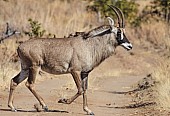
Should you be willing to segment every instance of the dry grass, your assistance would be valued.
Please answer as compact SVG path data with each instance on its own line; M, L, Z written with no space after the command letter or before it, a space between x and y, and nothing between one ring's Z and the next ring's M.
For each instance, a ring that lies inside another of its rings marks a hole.
M168 61L163 60L165 61L163 61L157 65L157 67L154 72L153 75L154 78L155 76L155 81L157 82L155 87L154 88L154 89L157 93L155 98L157 99L155 100L158 105L156 105L160 108L164 108L162 109L170 111L170 86L169 88L170 84L170 69L169 65L170 63L169 59Z
M169 111L170 111L170 68L169 63L170 65L170 58L169 60L170 54L170 25L162 21L158 21L151 20L151 21L146 23L142 23L141 27L136 29L126 29L131 31L127 31L129 38L132 38L135 42L134 44L140 45L140 47L145 49L144 53L149 53L148 55L153 58L146 57L147 55L145 54L140 54L141 56L142 57L146 59L150 64L152 66L146 67L148 66L144 66L149 70L150 69L154 69L152 75L156 82L156 84L152 87L144 91L141 91L138 93L142 95L143 96L139 99L137 99L137 102L140 102L140 100L143 102L156 102L156 107L160 108L161 110L163 109ZM142 67L144 65L141 65L146 62L143 62L140 66ZM156 59L157 60L149 61L152 59ZM156 55L157 53L157 57L155 57Z
M61 37L69 35L69 33L72 33L76 31L83 31L88 30L93 27L96 18L90 13L86 12L86 7L87 3L83 1L75 0L73 0L69 2L66 0L43 0L43 3L38 0L14 0L6 2L4 1L0 1L1 12L0 15L0 33L5 32L6 22L9 22L10 26L21 31L21 32L26 31L29 29L29 25L28 20L30 18L34 20L36 20L41 23L43 28L47 31L46 34L50 33L54 34L58 37ZM15 75L19 72L19 66L20 68L19 62L15 63L11 61L13 55L14 53L15 55L18 44L15 42L18 40L24 41L27 37L23 36L12 37L8 40L4 40L6 41L0 45L0 69L1 67L0 74L0 87L5 88L9 85L9 80Z
M170 86L169 88L170 82L170 65L169 67L170 62L169 58L168 58L170 54L169 55L170 45L170 31L169 26L167 23L160 21L159 22L153 21L154 22L150 22L150 24L142 24L140 29L138 30L136 30L136 34L133 35L139 38L139 44L140 44L145 47L148 52L148 50L154 52L159 55L156 62L152 65L154 70L152 74L154 75L152 75L156 82L155 86L152 86L154 87L150 89L154 90L150 93L149 94L147 90L146 93L147 95L142 97L148 97L147 96L148 94L152 96L154 96L150 98L157 103L157 107L165 110L170 111Z
M18 72L20 64L19 66L19 64L12 61L12 58L15 52L16 48L16 43L14 41L10 40L9 40L4 43L0 45L0 70L1 68L0 73L0 88L3 88L4 89L8 87L9 86L9 82L11 78L11 77L16 76L14 75Z
M151 21L153 22L146 23L142 23L140 27L136 28L127 28L128 31L127 32L128 37L134 41L135 41L135 43L144 46L142 47L146 47L150 49L152 47L156 48L157 49L167 49L167 47L170 47L170 28L167 23L166 23L162 21Z
M149 26L144 26L142 27L145 33L146 34L140 36L145 36L144 38L152 44L155 50L158 54L162 55L162 57L158 58L157 61L154 72L153 71L153 76L156 82L157 82L153 88L153 92L155 101L157 103L157 107L165 110L170 111L170 86L169 88L170 82L170 65L169 67L170 61L169 57L170 55L169 53L170 49L170 28L168 24L164 22L156 22L153 24L154 23L147 25Z
M44 29L51 33L56 34L57 37L63 37L63 36L75 31L83 31L89 28L89 25L93 24L92 23L92 18L91 14L87 13L86 10L86 2L75 0L71 1L70 3L66 0L62 1L58 0L43 0L43 2L41 2L37 0L15 0L8 2L0 1L1 13L1 18L0 27L3 27L6 22L8 22L14 26L22 30L26 30L28 27L28 19L30 18L38 21L43 24L42 25Z

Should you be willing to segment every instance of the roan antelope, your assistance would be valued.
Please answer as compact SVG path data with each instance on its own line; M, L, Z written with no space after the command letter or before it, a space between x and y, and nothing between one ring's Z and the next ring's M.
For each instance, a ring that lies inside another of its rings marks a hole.
M21 63L21 69L20 73L13 78L11 80L9 98L8 105L12 111L17 111L13 104L13 94L15 89L19 83L28 78L26 84L28 88L33 94L37 99L44 110L48 112L48 108L41 96L37 93L34 87L36 76L40 68L44 71L53 74L63 74L70 73L74 80L77 87L78 91L74 96L69 99L62 99L58 101L61 103L70 104L78 97L83 94L83 108L85 112L90 115L95 115L88 107L87 102L87 97L86 93L88 82L88 74L97 66L103 61L110 56L113 55L114 51L117 46L122 46L128 50L132 49L132 44L128 40L125 35L124 30L125 32L125 27L124 16L121 10L117 7L108 5L115 13L118 19L118 27L114 26L114 22L112 18L108 17L109 25L104 25L96 28L88 32L81 33L74 36L70 36L66 38L51 38L47 39L39 38L32 39L25 42L20 45L17 50Z

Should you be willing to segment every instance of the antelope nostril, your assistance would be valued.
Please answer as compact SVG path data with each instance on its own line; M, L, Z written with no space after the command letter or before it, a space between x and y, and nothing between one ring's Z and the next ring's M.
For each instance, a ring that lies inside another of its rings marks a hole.
M128 47L131 49L132 49L132 44L130 42Z
M129 48L132 49L132 45L130 45Z
M132 49L132 46L129 46L130 49Z

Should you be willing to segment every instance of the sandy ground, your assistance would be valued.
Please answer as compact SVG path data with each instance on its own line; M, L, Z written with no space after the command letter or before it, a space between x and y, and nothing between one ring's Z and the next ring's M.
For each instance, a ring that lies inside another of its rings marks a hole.
M76 93L76 90L66 88L66 89L61 92L61 87L64 87L65 85L68 81L72 81L72 79L67 77L61 77L57 78L49 79L47 80L37 84L36 87L38 92L42 95L48 106L50 111L48 112L36 112L36 111L33 107L34 104L38 103L31 93L26 87L21 87L23 86L18 87L15 93L15 99L14 103L16 107L17 107L19 111L17 112L11 112L7 106L7 103L8 91L6 90L0 93L2 95L0 98L1 99L0 104L0 115L5 116L17 116L21 115L24 116L28 116L37 115L35 116L44 115L48 115L77 116L82 116L86 114L82 109L82 97L79 97L76 101L69 105L63 104L61 104L57 102L60 98L61 94L63 94L68 97ZM94 112L96 116L121 116L134 115L139 111L136 109L123 109L120 107L128 106L130 102L131 104L131 100L130 96L121 93L126 92L132 90L132 85L142 78L142 77L129 76L127 77L105 77L96 79L96 85L99 85L98 86L95 90L95 87L89 88L88 93L88 99L89 107Z

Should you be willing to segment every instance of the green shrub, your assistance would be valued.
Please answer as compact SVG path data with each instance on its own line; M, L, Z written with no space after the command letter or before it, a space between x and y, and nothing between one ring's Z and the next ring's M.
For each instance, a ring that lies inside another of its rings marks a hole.
M170 0L156 0L152 1L150 5L147 5L144 9L142 14L146 16L144 18L143 20L147 21L147 20L152 18L153 20L153 18L158 20L162 19L166 21L166 22L170 22Z
M105 4L117 6L119 8L123 11L126 21L127 21L131 24L133 24L133 23L136 19L138 11L138 4L134 2L136 1L132 0L116 0L118 1L110 0L90 0L93 1L93 4L88 6L88 10L89 9L96 12L101 14L102 17L107 16L112 16L110 17L115 18L115 14L113 14L113 11Z
M27 32L24 33L29 36L31 37L29 38L35 38L33 37L37 38L35 37L41 37L45 34L46 30L45 30L41 27L41 23L40 23L37 21L35 21L31 19L28 20L30 25L30 30Z

